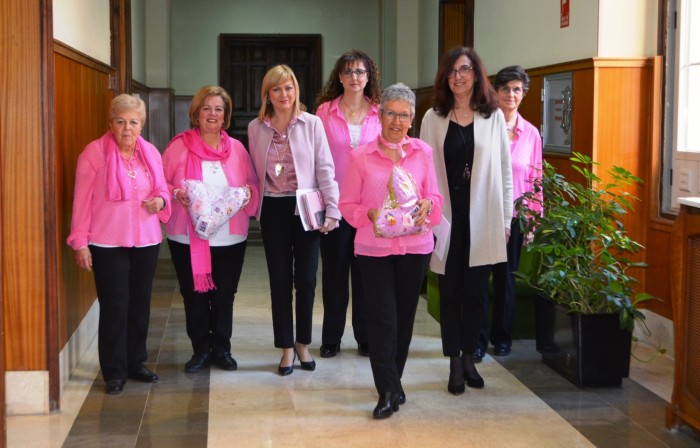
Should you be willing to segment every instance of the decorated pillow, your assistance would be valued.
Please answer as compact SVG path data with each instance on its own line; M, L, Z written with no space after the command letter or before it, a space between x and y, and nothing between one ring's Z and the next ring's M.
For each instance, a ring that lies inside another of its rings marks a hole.
M414 221L419 207L417 203L419 198L417 186L411 174L396 165L392 170L388 183L389 193L374 220L374 229L376 237L389 238L423 233L429 230L427 224L417 226Z
M244 187L212 186L197 180L182 180L182 187L187 193L190 203L188 211L196 233L203 239L209 239L245 205L249 199L249 189Z

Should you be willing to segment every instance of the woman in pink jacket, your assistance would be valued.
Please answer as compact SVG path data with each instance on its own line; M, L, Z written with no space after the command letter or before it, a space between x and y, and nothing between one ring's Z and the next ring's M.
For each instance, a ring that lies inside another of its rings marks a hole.
M441 218L442 198L438 189L430 146L421 140L407 137L415 112L415 94L406 86L400 83L386 88L381 97L380 112L382 129L379 137L354 151L343 181L339 206L344 218L356 229L355 249L367 299L368 315L369 356L379 400L372 415L377 419L391 416L407 400L400 381L407 358L420 291L434 245L431 223L439 223ZM405 233L392 231L405 226L409 229ZM407 207L410 211L400 211Z
M78 158L70 235L66 241L75 251L76 263L82 268L93 271L100 309L98 333L98 348L100 364L107 394L121 394L127 378L145 382L156 382L159 377L144 365L147 358L146 343L150 313L151 288L162 238L160 223L168 220L171 209L160 153L140 136L146 117L145 103L137 97L123 94L112 99L110 110L110 130L87 146Z
M279 65L270 69L263 79L261 89L261 106L259 116L248 125L248 135L251 155L259 181L258 218L260 222L270 281L274 338L274 346L282 349L282 357L278 366L278 374L285 376L292 373L294 361L298 355L303 370L314 371L316 364L308 349L312 334L312 317L321 234L334 230L341 216L337 206L339 192L334 176L334 166L321 119L303 111L297 79L289 66ZM321 192L325 205L325 219L319 230L305 231L298 211L296 193L298 189L316 189ZM294 327L293 294L296 287L296 333Z
M322 121L328 140L335 167L335 180L341 184L353 150L377 138L380 131L378 108L381 91L378 70L373 60L366 54L358 50L350 50L339 57L317 101L319 105L316 114ZM351 288L352 294L352 324L354 337L357 342L359 355L368 356L366 304L358 266L353 251L355 229L341 218L338 229L321 237L322 277L322 288L324 312L320 353L323 358L334 357L340 350L340 344L344 331ZM348 287L351 276L352 288Z
M165 229L185 308L187 333L194 352L191 358L184 366L187 373L198 372L213 363L223 370L237 370L237 363L231 354L232 318L234 299L241 273L246 248L249 220L257 209L257 179L249 156L242 144L225 133L231 122L232 102L227 92L219 86L204 86L197 91L192 101L189 113L191 129L175 136L166 149L163 157L166 181L175 201L172 216ZM242 187L247 198L242 209L206 240L195 231L188 209L193 206L182 180L195 180L214 187Z

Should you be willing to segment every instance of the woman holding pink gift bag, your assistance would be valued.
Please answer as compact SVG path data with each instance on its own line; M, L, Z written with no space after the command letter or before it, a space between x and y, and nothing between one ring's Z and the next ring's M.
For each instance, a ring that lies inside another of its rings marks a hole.
M219 86L204 86L198 90L193 98L189 113L191 129L175 136L166 149L163 158L166 181L174 199L172 216L165 229L185 308L187 334L191 341L194 354L184 367L187 373L198 372L213 363L223 370L237 370L237 363L231 354L232 318L233 304L244 259L250 217L256 215L258 194L257 179L250 157L241 142L228 136L225 130L231 125L232 101L227 92ZM211 214L210 208L227 210L232 217L222 223L218 215ZM231 194L207 195L207 191L219 191ZM202 228L203 224L220 224L217 228ZM193 221L201 211L200 221ZM242 194L243 200L235 202Z
M367 300L369 354L375 385L380 397L372 417L379 419L391 416L406 400L401 380L408 354L419 295L434 243L430 226L441 220L442 197L439 192L432 157L432 149L422 140L407 137L415 112L415 94L404 84L399 83L386 88L382 94L379 111L382 129L378 138L354 150L342 184L339 206L343 217L357 230L354 244Z

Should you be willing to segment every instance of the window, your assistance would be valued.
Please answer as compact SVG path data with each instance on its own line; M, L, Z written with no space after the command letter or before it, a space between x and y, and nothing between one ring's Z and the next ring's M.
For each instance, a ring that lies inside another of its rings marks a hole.
M700 2L696 0L676 0L670 2L670 18L672 26L675 12L675 28L669 27L668 68L674 72L667 72L667 79L673 80L672 91L667 90L668 98L673 98L672 103L667 105L667 116L673 115L673 122L667 129L673 137L666 139L668 143L672 142L672 151L668 151L672 156L673 173L667 177L669 182L664 181L665 190L670 190L672 194L670 201L664 201L664 210L678 210L677 198L687 196L700 196L700 133L697 128L700 124Z

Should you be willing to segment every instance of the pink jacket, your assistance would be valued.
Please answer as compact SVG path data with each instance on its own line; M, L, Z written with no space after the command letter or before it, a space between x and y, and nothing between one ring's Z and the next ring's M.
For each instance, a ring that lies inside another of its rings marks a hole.
M76 250L93 243L110 246L129 247L139 247L158 244L162 241L162 233L160 223L167 221L171 213L171 201L162 170L162 159L156 147L139 137L140 144L143 151L149 151L151 157L158 165L158 169L146 176L146 164L135 149L134 160L139 159L136 177L132 180L136 194L126 201L111 201L107 199L106 184L106 175L107 148L97 139L88 144L78 158L76 176L71 227L71 232L67 239L67 244ZM157 214L150 214L142 205L142 200L161 197L165 200L165 208Z
M258 205L258 181L250 157L241 142L232 138L232 148L230 157L224 163L230 167L235 178L234 187L250 185L252 196L248 204L229 221L229 233L248 236L249 218L255 215ZM181 188L180 181L185 178L185 168L189 149L184 144L182 138L174 138L168 145L163 156L163 162L167 187L171 195L174 188ZM170 235L186 235L190 218L188 213L178 202L174 200L172 216L165 226L166 233Z
M380 152L376 139L354 150L341 189L341 196L339 206L345 220L357 230L355 240L355 254L379 257L392 255L415 254L429 254L434 250L433 232L395 238L379 238L375 236L373 225L367 214L370 209L380 209L389 192L388 183L391 171L394 165L392 160ZM418 187L420 197L432 200L434 206L428 218L433 225L441 221L443 198L439 192L434 168L431 148L423 141L411 138L404 147L405 157L398 162L399 166L411 173Z
M319 118L304 111L297 117L297 121L289 131L289 147L291 151L299 189L318 188L322 192L326 208L326 216L340 220L341 216L338 206L339 191L337 183L334 179L334 165L323 126ZM273 130L263 122L256 118L248 124L248 133L250 153L258 178L259 191L258 206L256 218L259 220L265 190L267 153L273 138Z
M515 130L515 136L510 147L512 168L513 188L513 200L515 201L525 193L533 190L534 180L541 178L542 158L542 140L538 131L533 125L526 120L518 113ZM542 213L542 208L540 203L534 202L528 205L534 211ZM513 210L513 217L517 217L517 211Z
M316 114L322 121L327 137L335 167L335 179L341 186L353 149L350 144L350 136L348 126L338 105L342 95L334 100L321 104L317 109ZM378 105L372 104L362 124L362 129L360 141L358 147L366 144L372 140L376 139L381 131L381 125L379 121Z

